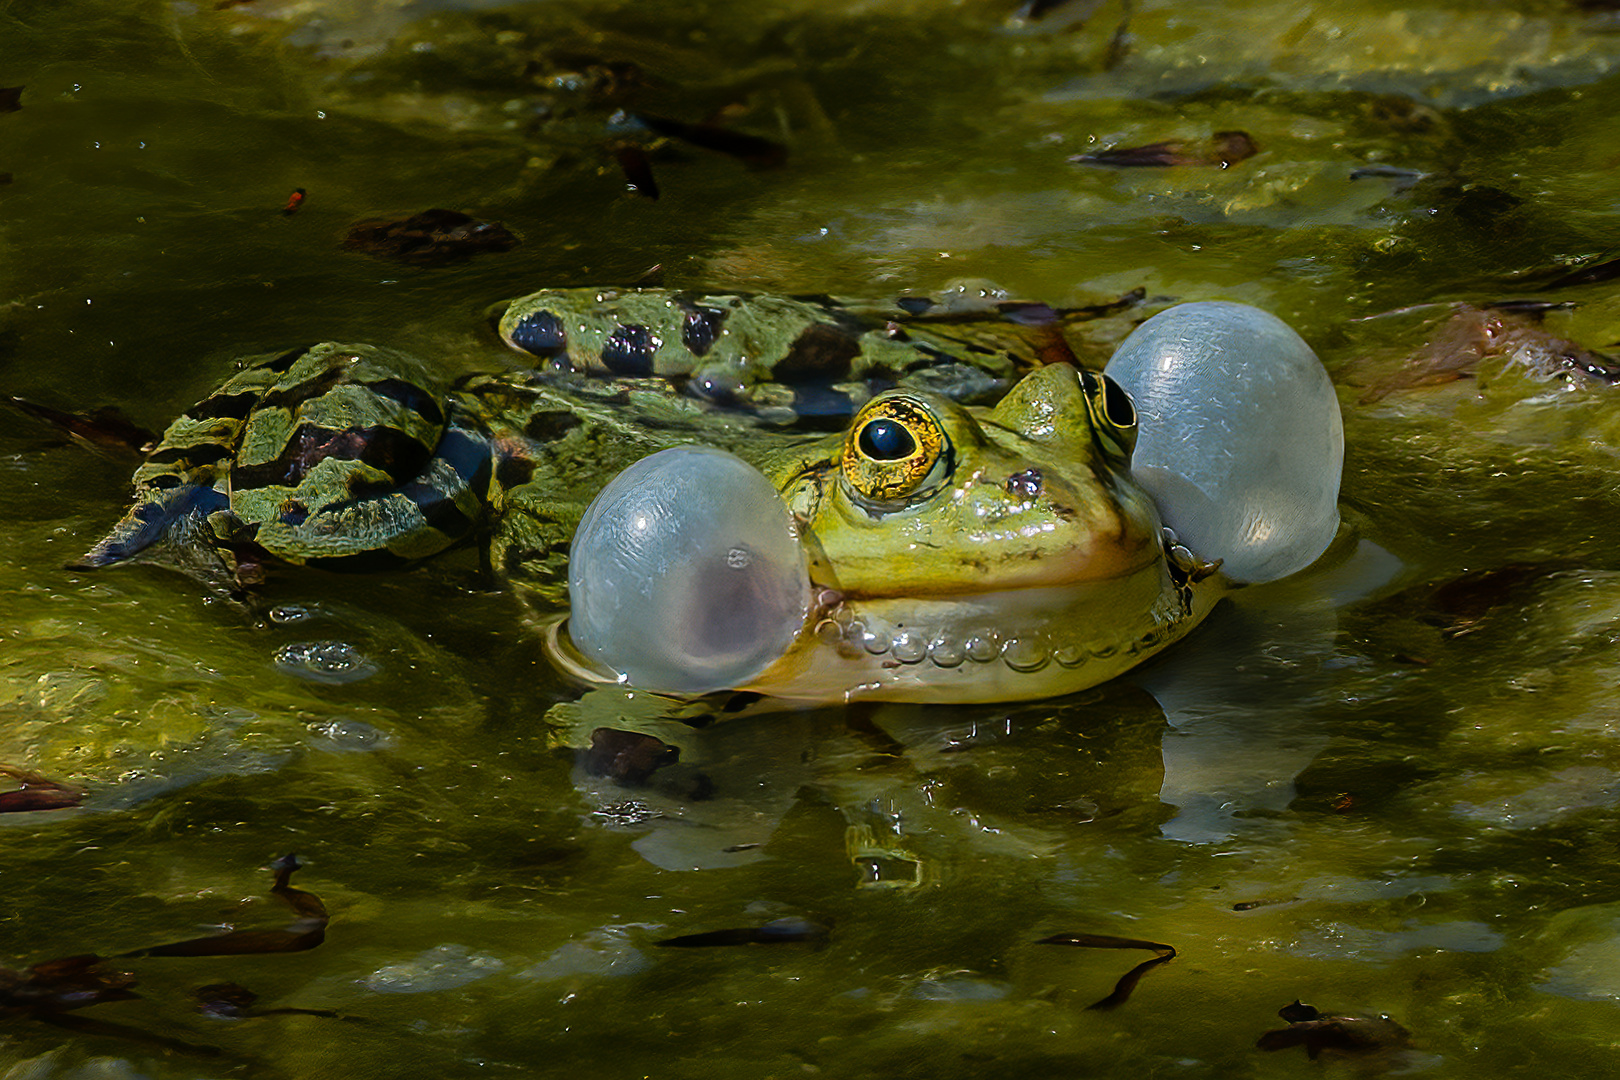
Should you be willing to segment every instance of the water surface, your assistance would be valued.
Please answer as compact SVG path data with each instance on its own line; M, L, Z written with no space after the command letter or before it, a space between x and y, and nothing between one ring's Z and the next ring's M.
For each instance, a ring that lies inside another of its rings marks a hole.
M1620 708L1620 568L1613 390L1584 380L1533 380L1499 355L1466 380L1368 393L1475 306L1508 299L1570 300L1541 329L1599 352L1620 340L1615 282L1553 286L1561 274L1620 255L1620 23L1598 3L1074 3L1026 25L1000 0L652 4L122 3L0 3L0 85L25 87L0 136L0 390L67 408L113 404L155 429L228 376L236 357L322 339L366 340L418 351L459 372L505 364L483 321L488 303L548 285L627 284L658 264L667 284L880 297L967 288L1074 306L1123 295L1259 303L1294 323L1333 371L1347 412L1346 534L1318 569L1242 595L1182 646L1133 678L1064 700L1006 707L883 707L854 726L840 709L731 722L683 734L681 763L634 792L579 774L569 734L646 704L579 701L544 666L524 607L483 587L472 557L363 580L290 572L273 584L280 617L258 621L180 576L138 566L95 575L64 570L123 510L129 470L13 415L0 435L0 761L86 787L83 809L0 816L0 965L15 968L74 953L116 954L232 926L283 926L267 865L292 850L333 919L320 949L279 956L126 959L144 997L80 1013L222 1049L211 1060L10 1019L0 1029L0 1076L1015 1076L1285 1077L1309 1066L1301 1049L1265 1054L1253 1045L1296 997L1334 1013L1394 1016L1414 1044L1371 1067L1464 1078L1614 1075L1620 938ZM772 170L673 142L649 151L661 198L631 194L610 150L614 111L556 79L601 60L637 65L636 108L781 140L790 157ZM340 249L350 222L436 206L505 221L523 245L446 268L403 267ZM1247 131L1260 152L1235 164L1122 169L1074 163L1075 154L1175 140L1196 149L1226 130ZM1113 1012L1087 1011L1141 955L1038 945L1065 932L1170 942L1180 951ZM658 939L785 918L831 928L822 943L664 950ZM191 988L228 980L251 987L264 1005L339 1011L216 1022L193 1011ZM1076 347L1097 359L1130 327L1130 318L1101 322Z

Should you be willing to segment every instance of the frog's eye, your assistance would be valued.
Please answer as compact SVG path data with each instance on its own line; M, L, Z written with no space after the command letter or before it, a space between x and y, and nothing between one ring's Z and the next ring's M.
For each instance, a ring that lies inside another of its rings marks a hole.
M1095 430L1106 452L1121 461L1128 463L1136 442L1138 423L1138 415L1130 395L1113 379L1107 375L1082 369L1079 374L1089 413Z
M914 499L927 494L948 474L952 456L951 445L934 413L920 400L902 395L877 398L858 414L847 437L842 459L842 473L851 490L862 499L883 503Z

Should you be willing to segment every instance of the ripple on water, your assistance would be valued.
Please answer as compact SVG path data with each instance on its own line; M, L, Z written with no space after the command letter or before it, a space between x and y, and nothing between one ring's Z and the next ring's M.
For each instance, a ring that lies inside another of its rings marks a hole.
M311 722L307 727L315 741L316 748L341 753L356 753L390 749L395 743L394 735L373 725L347 717L337 717L328 720Z
M606 926L585 933L557 948L544 959L518 973L516 978L536 980L576 979L632 975L642 971L649 965L645 954L631 943L624 927Z
M505 969L505 963L494 956L476 953L461 944L444 944L427 950L409 960L380 967L363 981L366 988L376 993L409 994L453 989L498 973Z
M1382 931L1340 923L1324 924L1304 931L1289 951L1295 955L1318 959L1351 959L1374 961L1394 958L1425 950L1472 953L1494 952L1504 944L1504 938L1480 921L1447 921L1413 926L1399 931Z
M293 643L279 647L274 654L274 665L284 673L311 681L332 684L344 684L362 681L377 673L377 665L351 644L335 640Z

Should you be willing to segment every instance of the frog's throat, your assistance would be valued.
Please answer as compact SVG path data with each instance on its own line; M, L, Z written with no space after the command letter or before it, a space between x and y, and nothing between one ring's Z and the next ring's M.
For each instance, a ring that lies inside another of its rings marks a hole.
M966 703L1027 700L1072 693L1107 681L1180 639L1202 620L1225 590L1216 578L1188 584L1157 562L1132 574L1086 582L934 598L892 598L848 601L822 594L791 647L757 676L735 689L762 693L788 702L831 703L870 700ZM580 655L568 640L564 621L547 627L546 652L556 667L579 683L601 685L615 681Z
M1134 574L1079 583L936 598L899 598L840 603L813 612L807 626L784 655L741 688L785 699L817 702L863 700L986 702L1034 699L1078 691L1113 678L1184 636L1208 612L1220 592L1213 583L1194 589L1177 587L1160 564Z

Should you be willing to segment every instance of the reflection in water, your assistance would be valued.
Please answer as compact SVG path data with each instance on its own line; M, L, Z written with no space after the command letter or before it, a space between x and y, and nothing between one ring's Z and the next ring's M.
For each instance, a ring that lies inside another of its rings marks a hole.
M700 730L606 700L584 701L559 753L542 719L563 695L534 655L514 603L465 585L466 564L387 578L282 582L286 608L258 627L145 570L87 580L63 570L126 504L128 472L13 425L0 436L0 763L86 789L84 808L0 814L0 964L121 949L240 921L265 858L294 849L318 863L329 941L241 977L267 1000L367 1017L365 1025L278 1015L219 1025L192 1012L191 988L229 975L179 957L141 969L143 1000L99 1004L114 1018L229 1048L221 1075L468 1077L500 1071L715 1077L1284 1076L1305 1068L1302 1049L1266 1056L1254 1044L1295 997L1346 1017L1397 1017L1435 1080L1616 1074L1620 579L1616 576L1613 388L1562 388L1486 364L1473 379L1403 390L1350 411L1346 512L1407 566L1365 547L1334 571L1246 594L1136 684L1012 708L876 709L856 731L838 711L725 719ZM886 296L973 277L1060 307L1125 293L1248 300L1287 316L1340 374L1375 364L1351 399L1415 351L1407 320L1361 318L1405 305L1545 296L1549 333L1602 350L1620 337L1614 282L1569 280L1613 259L1616 39L1593 3L1134 3L1123 54L1102 62L1122 4L1062 33L1001 34L1011 3L902 0L502 5L499 13L379 0L9 5L0 26L21 109L2 113L6 259L0 261L0 391L79 410L113 402L152 425L216 386L235 356L333 336L474 359L484 304L548 284L622 284L660 263L671 285ZM735 127L792 142L790 165L766 176L723 157L649 150L665 198L630 198L602 143L606 110L544 79L629 59L649 76L628 105L692 119L744 106ZM521 231L525 245L452 270L395 269L339 250L345 225L450 199ZM0 1030L0 1075L195 1078L201 1070L164 1052L14 1023ZM1087 1013L1119 971L1035 942L1054 933L1133 935L1181 950L1112 1014ZM1068 164L1070 155L1242 129L1261 152L1230 167L1099 170ZM598 727L644 727L682 752L634 787L570 774L574 751ZM1441 582L1521 562L1536 569L1460 633L1455 611L1438 630L1423 597ZM660 939L790 918L831 926L824 948L655 949ZM275 667L279 646L346 642L316 666L376 665L372 678L319 682ZM1074 347L1099 361L1128 326L1096 323ZM1415 594L1363 600L1399 573ZM310 194L295 216L278 213L294 188Z
M575 779L600 821L645 831L635 850L664 869L707 869L759 861L779 821L810 790L840 808L847 821L846 845L859 885L910 888L941 881L940 860L966 842L978 856L1050 856L1072 840L1072 827L1140 803L1143 792L1120 799L1119 787L1157 779L1157 799L1175 813L1159 827L1165 838L1215 844L1287 810L1296 797L1294 781L1333 740L1325 710L1339 708L1331 688L1338 647L1337 609L1388 584L1401 568L1398 559L1365 540L1346 548L1334 563L1297 579L1245 591L1215 613L1209 628L1128 680L1151 692L1155 702L1128 703L1130 690L1118 685L1053 704L963 707L889 705L773 714L712 723L713 716L650 694L602 688L552 710L546 719L558 744L585 749ZM660 765L612 780L588 764L600 757L609 726L627 746L636 732L661 749ZM1090 786L1076 783L1076 753L1096 759Z
M1327 694L1337 643L1336 609L1387 584L1401 568L1398 559L1364 540L1334 566L1312 570L1293 580L1241 593L1213 615L1208 625L1159 663L1127 677L1150 691L1164 710L1168 726L1163 745L1165 779L1160 798L1178 813L1161 827L1166 837L1194 843L1219 843L1241 827L1241 819L1281 814L1295 798L1293 780L1330 741L1319 711L1334 700Z

